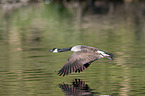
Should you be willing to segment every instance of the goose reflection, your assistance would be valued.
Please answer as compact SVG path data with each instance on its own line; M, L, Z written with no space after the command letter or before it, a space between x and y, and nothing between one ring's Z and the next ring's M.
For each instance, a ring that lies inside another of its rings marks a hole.
M66 96L118 96L116 95L112 95L114 94L108 95L96 95L94 94L99 94L99 92L92 92L93 89L90 89L88 85L89 84L84 83L86 82L80 79L74 79L72 83L73 84L68 85L70 84L64 84L66 83L60 84L59 83L59 87L64 91L65 95Z
M93 90L89 88L89 86L85 83L86 82L79 79L75 79L72 83L71 85L63 83L64 84L59 84L59 87L63 90L66 95L67 96L93 96L94 92L91 91Z

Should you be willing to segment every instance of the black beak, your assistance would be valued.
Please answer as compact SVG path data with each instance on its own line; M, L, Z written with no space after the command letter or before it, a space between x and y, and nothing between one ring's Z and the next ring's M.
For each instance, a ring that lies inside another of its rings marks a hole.
M53 52L53 50L49 50L49 52Z

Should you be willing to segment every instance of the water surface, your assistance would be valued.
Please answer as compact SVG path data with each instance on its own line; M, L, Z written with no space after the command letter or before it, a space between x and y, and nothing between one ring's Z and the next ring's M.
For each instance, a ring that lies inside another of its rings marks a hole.
M99 14L91 12L86 12L80 16L78 14L76 11L72 11L72 12L60 4L44 4L41 3L37 4L32 4L15 9L10 10L4 10L3 4L1 8L0 27L0 89L0 95L5 96L51 96L80 95L86 95L90 96L94 95L133 96L145 96L145 69L145 65L144 61L145 57L145 23L144 14L141 9L144 6L141 4L130 5L128 10L128 5L121 5L112 13ZM83 45L92 46L111 53L115 55L113 62L107 59L100 59L92 63L90 67L81 73L73 73L67 76L63 77L58 76L57 73L61 68L65 64L72 52L55 53L50 53L49 50L55 47L60 48L70 47L76 45ZM137 7L140 11L136 10Z

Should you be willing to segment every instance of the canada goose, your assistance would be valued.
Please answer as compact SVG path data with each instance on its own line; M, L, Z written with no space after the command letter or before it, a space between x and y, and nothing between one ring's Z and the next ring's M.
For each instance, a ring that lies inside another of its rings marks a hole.
M51 50L48 51L56 53L59 52L70 51L74 51L74 52L68 60L66 64L62 67L62 69L58 72L59 76L63 75L63 76L67 75L72 72L74 71L76 72L80 72L84 70L94 61L100 58L107 58L111 60L113 60L114 55L112 54L110 54L104 51L100 50L97 48L92 47L88 46L80 45L79 45L72 47L68 48L58 49L59 48L54 48Z

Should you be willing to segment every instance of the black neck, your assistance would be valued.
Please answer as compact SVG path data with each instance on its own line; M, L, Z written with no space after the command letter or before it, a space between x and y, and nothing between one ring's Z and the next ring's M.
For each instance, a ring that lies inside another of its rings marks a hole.
M58 53L59 52L71 51L71 48L65 48L61 49L58 49Z

